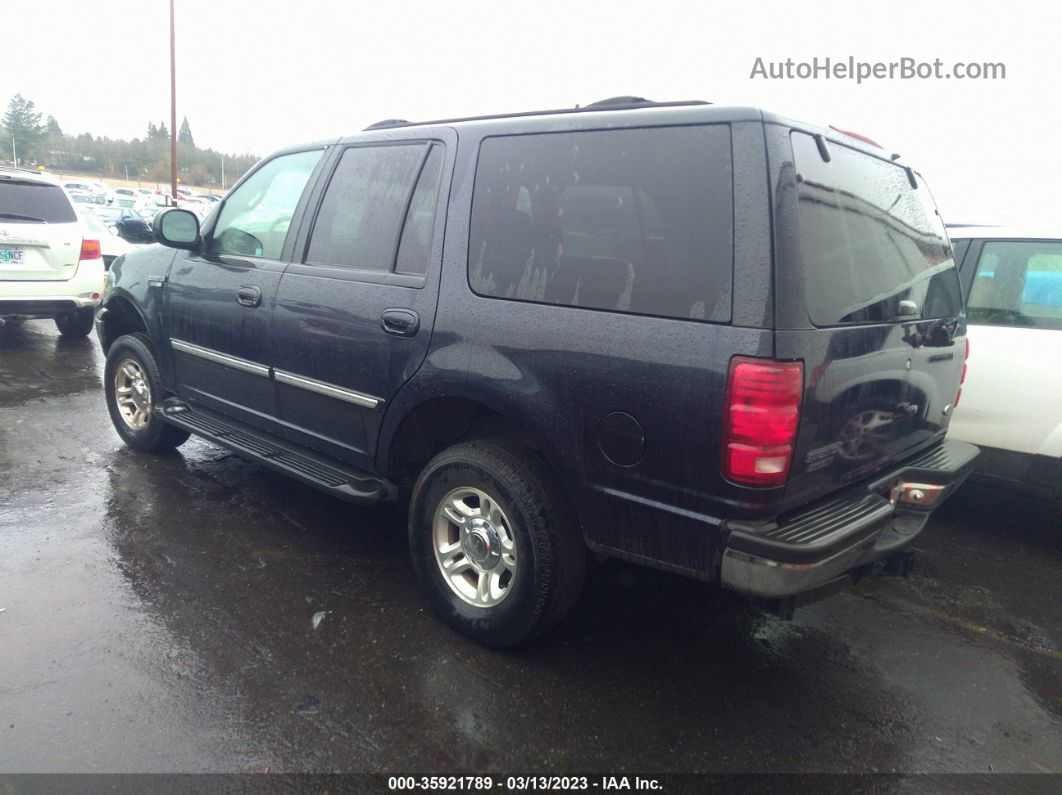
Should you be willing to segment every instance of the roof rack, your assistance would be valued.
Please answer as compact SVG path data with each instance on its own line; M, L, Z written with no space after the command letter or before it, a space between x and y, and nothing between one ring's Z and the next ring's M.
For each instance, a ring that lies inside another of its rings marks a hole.
M409 120L394 118L379 121L364 128L364 131L368 131L382 129L406 126L414 123L409 121Z
M454 123L547 115L569 114L655 107L659 108L708 105L712 103L701 100L670 101L660 102L632 96L618 96L592 103L588 105L556 109L482 115L476 116L446 118L415 122L396 119L390 119L368 126L365 130L371 130L397 127L437 125Z

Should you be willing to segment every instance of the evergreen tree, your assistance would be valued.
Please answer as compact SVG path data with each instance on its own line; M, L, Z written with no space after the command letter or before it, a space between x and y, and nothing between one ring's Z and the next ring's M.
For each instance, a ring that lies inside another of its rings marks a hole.
M162 122L157 129L157 137L168 141L170 137L170 134L164 122Z
M178 136L178 142L194 149L195 147L194 141L187 118L186 116L182 122Z
M34 103L17 93L10 101L2 120L5 145L14 146L13 159L17 156L19 162L28 162L35 158L39 142L43 138L45 130L41 122L41 113L36 111Z
M147 138L149 141L158 138L158 129L153 122L149 122L147 132Z
M45 129L47 136L62 136L62 131L60 126L54 116L48 115L46 120Z

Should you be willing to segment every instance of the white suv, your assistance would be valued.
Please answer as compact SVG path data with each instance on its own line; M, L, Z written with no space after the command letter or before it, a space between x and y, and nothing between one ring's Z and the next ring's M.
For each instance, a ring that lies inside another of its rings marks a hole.
M86 336L92 329L94 309L99 302L104 284L104 265L99 240L85 236L71 201L61 186L48 175L19 169L0 168L0 326L5 316L54 318L60 333L66 336Z
M949 229L967 298L969 354L969 370L949 430L949 438L971 442L982 448L977 472L1043 497L1062 497L1062 235L1058 229L1047 234L996 227L953 227Z

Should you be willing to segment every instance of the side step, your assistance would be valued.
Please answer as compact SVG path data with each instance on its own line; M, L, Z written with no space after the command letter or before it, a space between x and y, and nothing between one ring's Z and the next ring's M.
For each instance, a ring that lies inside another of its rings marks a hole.
M208 410L187 403L177 398L171 398L160 404L159 413L164 421L236 452L269 467L349 502L361 505L370 505L395 499L398 489L390 482L366 472L313 452L272 435Z

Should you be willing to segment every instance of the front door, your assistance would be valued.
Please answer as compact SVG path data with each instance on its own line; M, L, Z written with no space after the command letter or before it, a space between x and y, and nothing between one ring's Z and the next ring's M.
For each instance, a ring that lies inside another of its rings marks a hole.
M279 416L284 432L291 439L364 468L372 468L378 429L388 401L423 362L430 341L437 297L445 194L438 186L448 183L454 147L452 132L417 131L414 137L382 143L346 141L330 161L331 176L312 198L292 262L280 281L273 320L274 370Z
M165 286L165 323L173 355L174 381L179 395L260 427L270 428L277 412L270 372L270 326L273 301L287 260L288 232L308 182L322 158L322 148L281 155L261 165L228 195L213 228L206 230L203 252L178 254Z

